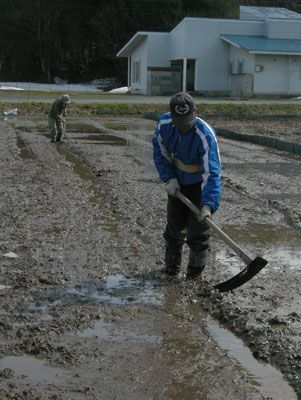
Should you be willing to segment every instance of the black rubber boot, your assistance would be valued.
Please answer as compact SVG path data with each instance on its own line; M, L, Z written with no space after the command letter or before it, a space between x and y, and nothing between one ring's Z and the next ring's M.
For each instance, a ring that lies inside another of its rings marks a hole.
M62 142L62 133L58 133L57 135L56 142Z
M186 279L193 279L197 278L201 274L205 267L207 253L206 251L198 252L191 250L190 249L189 261L187 269Z
M165 253L165 267L162 272L163 272L171 276L175 276L179 273L181 264L182 254L182 248L180 247L171 247L170 245L166 244Z

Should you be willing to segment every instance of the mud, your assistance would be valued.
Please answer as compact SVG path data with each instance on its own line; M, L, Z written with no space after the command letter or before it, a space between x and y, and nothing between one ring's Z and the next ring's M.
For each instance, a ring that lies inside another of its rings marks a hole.
M212 235L209 260L201 281L185 282L185 268L188 250L184 249L182 274L176 279L168 279L161 274L164 248L162 237L165 221L166 196L152 163L151 138L155 122L137 118L70 119L63 145L50 143L45 122L41 119L23 120L19 118L0 123L1 204L0 263L0 399L9 399L199 399L300 399L300 332L301 180L300 157L254 145L219 138L223 169L223 195L220 209L214 217L215 221L252 256L259 254L268 259L269 265L244 286L229 293L219 293L213 286L232 276L244 267L242 261L218 239ZM278 122L279 133L294 128ZM241 131L251 130L252 126L244 122L238 126ZM262 135L270 127L262 124ZM116 130L106 127L120 124Z

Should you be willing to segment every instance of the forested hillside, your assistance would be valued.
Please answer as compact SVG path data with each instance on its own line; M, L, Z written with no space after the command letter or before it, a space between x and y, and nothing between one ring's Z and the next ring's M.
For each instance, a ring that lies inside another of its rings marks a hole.
M70 82L81 82L99 78L116 76L122 82L126 82L126 60L116 59L116 53L129 39L138 30L168 31L176 25L185 16L225 18L237 18L239 14L239 5L276 6L288 8L301 13L301 0L288 1L272 0L265 1L239 0L55 0L0 0L0 80L53 82L53 78L57 76Z

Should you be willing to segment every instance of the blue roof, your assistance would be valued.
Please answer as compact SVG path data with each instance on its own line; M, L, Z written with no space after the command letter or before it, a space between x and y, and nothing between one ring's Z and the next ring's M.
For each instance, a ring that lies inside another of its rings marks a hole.
M229 43L234 46L239 47L246 49L249 53L268 53L273 54L277 53L290 54L297 54L301 53L301 39L271 39L264 36L235 35L222 34L221 38Z

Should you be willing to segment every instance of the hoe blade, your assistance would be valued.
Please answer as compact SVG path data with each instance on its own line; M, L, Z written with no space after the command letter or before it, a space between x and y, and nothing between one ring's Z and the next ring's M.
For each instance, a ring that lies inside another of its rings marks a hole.
M236 275L233 277L227 280L216 285L215 288L222 292L227 291L229 291L241 286L242 285L248 281L264 268L267 265L268 261L258 256L251 262L251 263Z

